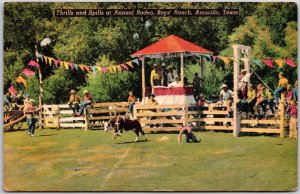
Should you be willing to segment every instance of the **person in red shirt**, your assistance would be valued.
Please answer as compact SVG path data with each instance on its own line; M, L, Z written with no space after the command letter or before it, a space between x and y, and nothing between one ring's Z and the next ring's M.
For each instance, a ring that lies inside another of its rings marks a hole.
M289 113L290 117L289 130L290 130L289 134L289 138L297 139L297 111L298 113L297 109L297 105L294 100L291 100L289 103Z

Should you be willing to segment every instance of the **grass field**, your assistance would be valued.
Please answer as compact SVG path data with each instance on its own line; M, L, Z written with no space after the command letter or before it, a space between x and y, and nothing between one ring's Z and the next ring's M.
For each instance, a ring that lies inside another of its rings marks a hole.
M159 133L147 134L151 141L134 143L135 136L133 132L123 133L122 139L113 140L111 132L72 130L53 130L45 129L36 131L36 136L32 138L28 136L26 131L4 133L4 190L9 191L291 191L297 188L297 141L267 136L247 136L236 138L232 137L232 133L202 132L195 133L201 138L201 143L185 143L177 144L177 134L165 134Z

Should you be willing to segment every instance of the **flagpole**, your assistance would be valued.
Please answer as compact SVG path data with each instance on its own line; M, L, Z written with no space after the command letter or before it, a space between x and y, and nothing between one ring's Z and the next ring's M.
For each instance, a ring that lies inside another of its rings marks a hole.
M42 78L41 65L40 65L36 68L38 68L39 78L39 92L40 90L39 97L39 110L40 108L39 115L39 129L42 129L43 128L42 123L42 113L43 97L43 85ZM38 64L38 55L39 57L38 48L36 44L35 46L35 50L36 60Z

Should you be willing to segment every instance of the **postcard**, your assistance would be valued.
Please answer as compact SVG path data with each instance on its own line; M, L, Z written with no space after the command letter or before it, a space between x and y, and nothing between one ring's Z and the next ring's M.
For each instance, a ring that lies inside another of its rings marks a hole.
M4 74L3 89L3 190L17 192L49 191L62 192L72 191L81 192L128 192L182 192L237 191L242 192L257 191L296 191L298 184L297 136L298 100L298 39L297 4L293 2L55 2L4 2L3 70Z

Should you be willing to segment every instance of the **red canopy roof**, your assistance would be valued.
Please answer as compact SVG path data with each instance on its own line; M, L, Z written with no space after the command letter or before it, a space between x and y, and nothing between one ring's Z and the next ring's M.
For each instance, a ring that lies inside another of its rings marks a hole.
M183 39L179 37L174 35L169 36L161 39L157 42L149 46L142 49L131 55L133 57L144 55L151 55L160 54L175 53L183 52L198 53L208 54L212 54L214 53L210 51L197 45Z

